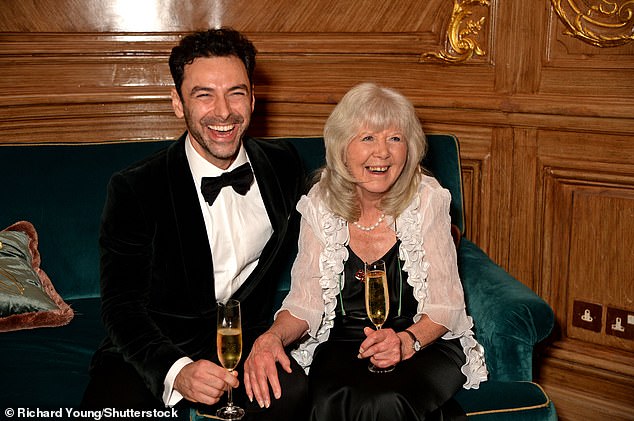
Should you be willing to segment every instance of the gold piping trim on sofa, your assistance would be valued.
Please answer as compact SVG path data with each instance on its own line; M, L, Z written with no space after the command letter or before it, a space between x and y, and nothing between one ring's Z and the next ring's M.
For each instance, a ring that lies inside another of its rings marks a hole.
M223 418L210 414L201 413L197 408L196 411L196 415L200 417L212 419L223 420ZM194 421L194 419L190 410L190 421Z
M532 382L522 382L533 384L539 388L546 398L546 402L542 404L535 405L523 407L510 408L506 409L487 410L483 411L472 412L466 413L467 417L492 414L499 413L511 412L515 412L545 408L549 406L551 402L551 400L544 390L539 384Z

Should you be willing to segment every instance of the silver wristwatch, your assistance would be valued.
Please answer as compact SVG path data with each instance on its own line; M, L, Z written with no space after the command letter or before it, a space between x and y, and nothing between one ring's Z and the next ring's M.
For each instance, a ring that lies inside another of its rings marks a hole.
M417 352L421 350L422 349L422 345L413 333L407 329L405 329L404 332L406 332L410 337L413 341L413 343L412 347L415 352Z

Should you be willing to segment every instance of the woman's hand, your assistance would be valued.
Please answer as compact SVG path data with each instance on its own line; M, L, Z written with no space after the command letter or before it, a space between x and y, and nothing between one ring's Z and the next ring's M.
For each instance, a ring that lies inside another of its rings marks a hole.
M269 330L257 338L244 365L244 380L246 393L251 401L255 398L260 407L269 407L271 402L269 390L269 383L276 399L280 399L282 392L277 372L276 362L288 373L292 372L290 359L285 352L284 347L301 337L308 328L308 324L304 321L296 318L287 311L282 310Z
M401 349L401 340L394 330L390 328L385 329L375 330L369 327L364 327L364 334L367 336L360 346L358 358L370 358L371 363L380 368L384 368L392 366L396 364L402 360Z
M277 372L276 362L279 362L282 368L289 373L291 372L290 361L284 350L283 343L279 336L269 332L266 332L257 339L254 344L249 355L245 361L244 368L244 375L245 389L248 397L252 401L254 397L260 406L269 408L270 404L269 383L270 383L275 398L279 399L281 395L281 388Z

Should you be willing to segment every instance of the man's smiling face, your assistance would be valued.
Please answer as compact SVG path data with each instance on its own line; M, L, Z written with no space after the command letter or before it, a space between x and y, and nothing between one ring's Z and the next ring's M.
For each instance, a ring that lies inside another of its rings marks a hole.
M240 147L244 135L249 125L254 106L254 97L245 67L241 60L234 56L221 57L197 58L192 63L185 66L183 82L181 88L182 100L174 88L172 92L172 103L176 116L185 119L188 130L193 139L194 148L211 163L222 169L228 168L235 159Z

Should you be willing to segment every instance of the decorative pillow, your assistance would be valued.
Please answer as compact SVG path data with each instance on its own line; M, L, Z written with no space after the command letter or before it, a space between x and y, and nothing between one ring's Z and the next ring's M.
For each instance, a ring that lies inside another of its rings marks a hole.
M0 232L0 332L7 331L40 327L49 327L65 325L73 318L74 312L63 300L55 290L48 276L40 267L41 258L38 249L38 238L36 230L30 222L20 221Z

